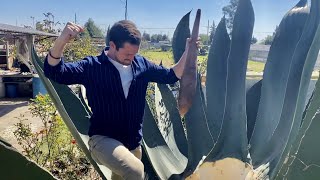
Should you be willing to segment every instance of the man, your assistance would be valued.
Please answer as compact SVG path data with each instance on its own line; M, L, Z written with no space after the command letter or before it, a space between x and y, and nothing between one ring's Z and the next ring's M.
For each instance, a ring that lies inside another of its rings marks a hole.
M113 173L113 179L121 177L129 180L143 179L144 173L144 167L141 161L142 120L144 112L146 91L148 82L154 82L168 84L174 83L180 79L182 75L190 40L186 44L186 50L177 64L173 67L169 69L154 64L141 56L137 55L141 39L141 35L134 23L124 20L114 24L110 30L110 47L105 49L100 56L89 56L79 61L72 63L64 63L62 56L65 45L83 31L83 28L78 25L72 23L68 23L49 51L44 67L45 76L59 83L66 84L81 84L86 86L88 102L93 114L90 120L89 137L90 135L89 145L92 156L96 159L97 163L107 166Z

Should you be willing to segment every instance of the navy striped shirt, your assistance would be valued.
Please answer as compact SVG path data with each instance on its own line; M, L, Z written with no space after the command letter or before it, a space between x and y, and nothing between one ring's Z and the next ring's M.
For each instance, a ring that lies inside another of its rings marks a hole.
M124 144L129 150L133 150L140 145L142 138L142 123L144 112L146 90L149 82L155 82L163 84L172 84L179 80L173 70L152 63L142 56L136 55L132 64L133 77L127 98L125 98L119 73L115 66L111 63L103 51L100 56L89 56L79 61L71 63L64 63L63 57L58 65L54 66L49 65L46 57L44 67L44 71L46 76L56 82L67 85L74 84L80 84L84 85L87 91L87 96L89 105L93 113L90 120L89 136L98 135L104 135L116 139Z

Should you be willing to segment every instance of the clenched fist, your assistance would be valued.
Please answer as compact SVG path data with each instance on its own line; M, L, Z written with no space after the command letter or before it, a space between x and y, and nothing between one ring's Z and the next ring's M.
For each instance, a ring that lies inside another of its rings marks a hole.
M82 32L83 32L83 28L80 26L76 24L69 22L68 22L60 35L56 40L53 47L49 50L48 55L48 63L53 66L57 65L59 63L62 56L65 45Z
M61 34L58 38L58 39L61 43L65 43L65 44L69 42L73 39L79 34L82 32L83 32L84 29L80 26L71 22L68 22L63 30Z

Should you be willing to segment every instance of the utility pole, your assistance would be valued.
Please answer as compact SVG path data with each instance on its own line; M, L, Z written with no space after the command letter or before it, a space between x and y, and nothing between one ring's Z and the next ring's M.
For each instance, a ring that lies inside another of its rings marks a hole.
M209 24L209 20L208 20L207 33L208 40L207 41L207 45L209 45L209 38L210 40L209 33L209 26L210 28Z
M127 20L127 0L126 0L125 9L125 20Z
M55 23L54 18L54 16L51 12L52 19L53 17L52 26L52 30L54 30Z
M31 21L33 22L32 26L35 30L34 22L35 17L31 16L30 18L34 21Z
M75 19L74 23L77 24L77 17L75 12Z

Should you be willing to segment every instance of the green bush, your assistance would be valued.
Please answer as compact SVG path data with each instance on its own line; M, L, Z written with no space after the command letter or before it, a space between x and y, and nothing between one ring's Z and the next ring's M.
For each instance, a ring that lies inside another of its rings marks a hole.
M23 154L48 170L55 176L62 179L98 179L99 175L94 170L72 136L63 122L54 105L48 95L38 95L29 105L29 109L34 117L40 118L42 127L40 131L33 132L31 128L31 123L28 124L26 119L22 116L19 116L20 122L14 125L17 127L14 133L19 145L23 148Z

